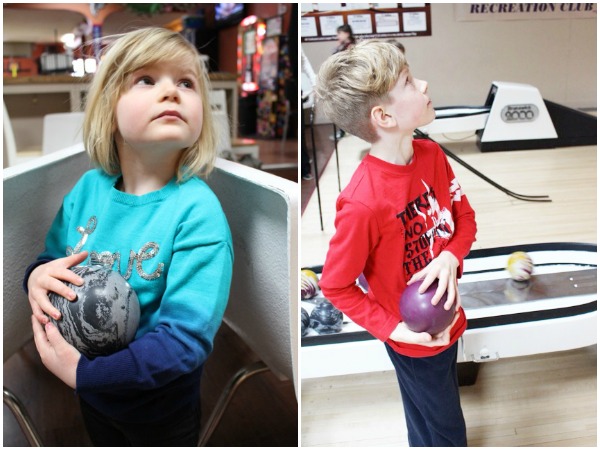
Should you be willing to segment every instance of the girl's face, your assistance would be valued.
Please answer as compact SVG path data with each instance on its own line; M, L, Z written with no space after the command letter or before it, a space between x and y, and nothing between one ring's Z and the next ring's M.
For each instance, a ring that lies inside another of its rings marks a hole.
M138 150L147 150L180 151L194 144L200 136L203 120L202 100L199 89L199 82L188 61L172 61L145 67L134 72L129 78L128 84L116 105L116 142L120 149L125 145Z
M348 41L350 37L350 35L348 32L342 31L338 31L337 34L337 39L340 44L344 43Z

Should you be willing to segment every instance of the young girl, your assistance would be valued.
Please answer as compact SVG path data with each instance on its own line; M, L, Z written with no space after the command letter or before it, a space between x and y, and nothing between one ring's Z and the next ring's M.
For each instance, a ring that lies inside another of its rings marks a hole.
M46 367L79 394L85 424L95 446L151 445L156 446L197 446L200 424L199 398L201 373L226 307L231 282L233 254L229 226L216 196L196 174L209 174L215 161L215 138L208 99L208 79L195 48L178 34L164 29L146 28L125 35L112 44L102 60L89 93L84 126L84 142L92 160L99 168L86 172L65 199L48 234L44 251L27 270L25 281L33 313L32 322L36 346ZM90 360L66 342L45 314L58 318L58 311L48 301L49 290L73 300L76 294L61 281L82 285L82 280L67 268L87 261L106 265L119 272L136 291L141 307L141 322L135 339L125 350Z
M346 24L338 27L337 30L337 42L338 44L334 50L333 54L345 51L355 46L356 40L353 34L352 26ZM329 136L330 140L334 140L343 138L346 134L343 129L338 129L336 137L333 134Z
M350 25L342 25L337 28L337 42L338 44L333 53L337 53L351 48L356 44L356 40L353 34L353 31Z

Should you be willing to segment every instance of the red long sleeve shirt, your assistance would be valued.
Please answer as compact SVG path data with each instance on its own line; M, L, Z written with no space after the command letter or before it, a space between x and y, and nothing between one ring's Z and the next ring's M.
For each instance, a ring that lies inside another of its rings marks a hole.
M408 280L444 250L449 251L459 260L458 276L462 273L462 264L474 241L476 232L475 214L456 179L445 155L436 143L425 140L413 140L414 155L410 165L391 164L370 155L365 157L337 201L336 232L331 241L319 285L323 293L336 307L378 339L387 342L397 353L414 357L434 356L448 347L429 347L392 341L388 338L402 319L399 309L399 300ZM460 308L460 317L451 331L450 346L460 337L466 328L465 312ZM370 286L366 295L354 282L362 272Z

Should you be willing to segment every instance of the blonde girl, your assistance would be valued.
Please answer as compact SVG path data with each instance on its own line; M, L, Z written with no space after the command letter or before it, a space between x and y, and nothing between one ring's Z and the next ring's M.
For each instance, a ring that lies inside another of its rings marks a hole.
M229 226L217 198L199 175L209 174L215 162L215 137L208 98L208 79L196 50L179 34L160 28L145 28L124 35L109 45L96 73L88 96L84 126L84 144L97 168L87 171L65 198L47 236L44 250L26 272L25 283L33 313L32 322L36 346L45 366L79 395L84 420L94 446L197 446L200 423L200 380L204 362L212 349L213 338L221 322L229 294L233 257ZM121 274L136 291L141 307L140 325L134 341L125 349L109 355L88 358L66 342L47 316L60 320L60 312L49 303L48 292L54 292L72 301L76 295L63 281L81 285L84 281L68 268L80 264L101 264Z

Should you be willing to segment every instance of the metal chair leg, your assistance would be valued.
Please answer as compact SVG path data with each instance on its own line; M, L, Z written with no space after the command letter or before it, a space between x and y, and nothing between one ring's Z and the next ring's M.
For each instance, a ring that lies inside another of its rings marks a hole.
M198 446L205 446L219 423L228 405L236 391L243 382L254 375L268 371L269 369L262 360L251 364L239 370L229 381L221 395L206 424L201 431Z
M43 447L41 439L35 428L31 419L26 409L20 400L9 390L5 387L3 387L3 400L15 417L20 427L31 446L36 447Z

